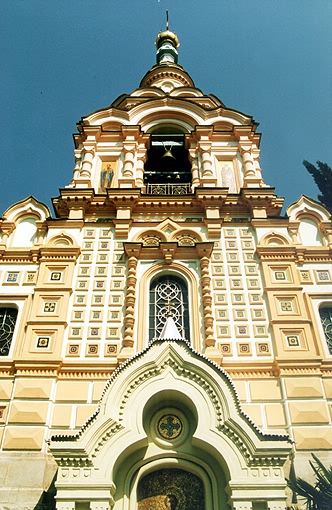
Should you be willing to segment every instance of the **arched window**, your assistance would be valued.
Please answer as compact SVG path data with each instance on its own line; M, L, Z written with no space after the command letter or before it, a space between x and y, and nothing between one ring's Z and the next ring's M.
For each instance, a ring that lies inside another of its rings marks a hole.
M330 354L332 354L332 306L326 305L322 305L319 310L321 321L323 328L327 344L329 351Z
M16 308L4 307L0 307L0 356L7 356L9 353L14 332L15 325L16 323L18 310Z
M190 340L189 325L188 293L186 284L181 278L171 275L164 275L152 281L150 289L150 306L149 329L149 340L160 337L164 325L168 316L172 317L177 327L179 332L183 338Z

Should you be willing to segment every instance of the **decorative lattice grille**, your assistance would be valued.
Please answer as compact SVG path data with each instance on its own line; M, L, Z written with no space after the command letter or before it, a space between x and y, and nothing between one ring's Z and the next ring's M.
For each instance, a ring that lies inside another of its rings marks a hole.
M320 315L323 328L327 344L329 351L330 354L332 354L332 307L321 307L320 310Z
M13 308L0 308L0 356L8 356L14 332L15 325L17 317L17 309Z
M150 312L149 339L159 338L168 316L172 317L182 337L189 340L189 324L188 301L188 296L186 284L179 278L175 277L161 277L152 283L150 291Z

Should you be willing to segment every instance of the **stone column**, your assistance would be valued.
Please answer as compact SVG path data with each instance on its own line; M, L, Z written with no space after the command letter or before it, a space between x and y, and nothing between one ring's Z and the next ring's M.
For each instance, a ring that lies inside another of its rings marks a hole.
M136 176L136 186L142 188L144 187L144 166L146 159L146 150L144 146L143 147L139 147L139 149L137 153Z
M125 303L124 332L123 346L119 355L119 359L125 360L134 354L134 336L135 314L136 290L136 285L137 281L136 272L141 245L140 243L129 243L132 244L128 246L124 245L125 251L128 257L127 291L126 289Z
M212 312L212 299L211 288L210 265L210 257L212 250L211 246L200 246L196 245L196 249L200 259L202 293L203 317L205 336L205 355L210 359L220 365L222 358L221 352L216 347L216 341L214 335L214 318Z
M134 176L133 170L134 166L134 156L136 147L134 144L130 143L124 142L124 160L123 173L123 177L130 179L132 179Z
M193 149L189 149L189 154L192 167L191 171L192 173L192 189L200 185L199 169L197 149L195 148L191 148Z
M253 159L251 153L251 146L247 145L249 146L240 146L240 150L242 158L244 171L244 177L251 177L251 176L255 177L256 175Z

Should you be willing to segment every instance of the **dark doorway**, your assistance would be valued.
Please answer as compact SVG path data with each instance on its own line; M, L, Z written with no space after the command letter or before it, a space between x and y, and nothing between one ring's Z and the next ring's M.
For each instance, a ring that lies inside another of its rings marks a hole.
M199 477L187 471L179 469L162 469L144 476L138 484L137 496L138 502L138 510L205 510L203 483Z

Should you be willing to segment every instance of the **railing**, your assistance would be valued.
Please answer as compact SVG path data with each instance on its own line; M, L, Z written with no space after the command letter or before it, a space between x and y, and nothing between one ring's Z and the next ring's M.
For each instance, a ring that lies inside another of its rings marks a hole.
M148 184L146 192L151 195L183 195L192 193L190 183L179 183L175 184L165 183L160 183L158 184Z

